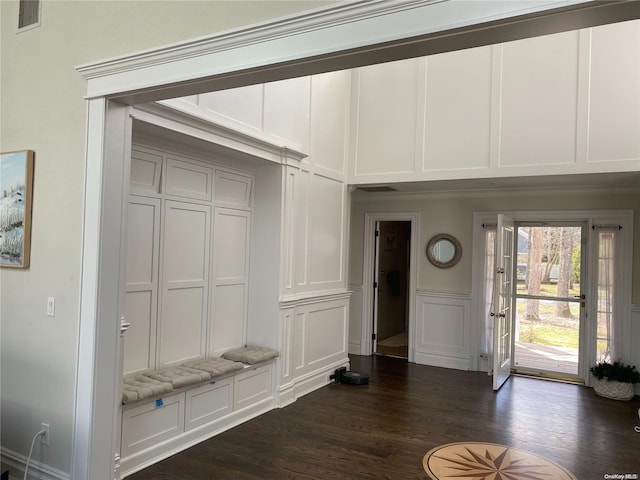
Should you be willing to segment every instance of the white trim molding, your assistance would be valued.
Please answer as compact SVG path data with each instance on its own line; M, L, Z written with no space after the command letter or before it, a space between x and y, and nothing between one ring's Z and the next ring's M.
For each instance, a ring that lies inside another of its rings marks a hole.
M69 474L54 468L37 460L31 459L29 466L29 478L35 477L39 479L56 480L72 480ZM1 458L2 464L12 467L14 470L10 478L15 479L24 477L24 471L26 467L27 457L4 447L1 448ZM20 476L16 475L19 471Z
M234 151L279 164L287 165L292 164L296 166L308 155L300 151L300 147L278 143L266 135L248 134L229 128L224 125L214 123L209 120L197 115L177 110L169 106L156 103L140 105L131 108L130 114L133 119L153 125L197 139L228 148Z

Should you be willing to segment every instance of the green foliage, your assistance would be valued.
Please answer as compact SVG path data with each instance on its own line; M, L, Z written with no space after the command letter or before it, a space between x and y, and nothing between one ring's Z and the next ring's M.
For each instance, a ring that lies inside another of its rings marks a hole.
M637 371L635 366L627 365L619 361L615 361L613 364L606 362L600 362L598 363L590 369L591 373L598 379L606 378L612 381L616 381L624 383L640 383L640 372Z
M581 271L580 273L581 261L581 251L580 246L576 246L573 250L572 255L572 278L574 283L580 283L580 277Z

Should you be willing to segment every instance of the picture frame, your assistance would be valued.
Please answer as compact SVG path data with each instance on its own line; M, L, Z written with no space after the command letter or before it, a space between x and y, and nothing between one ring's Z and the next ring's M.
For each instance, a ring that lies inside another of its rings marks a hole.
M0 267L7 268L25 269L29 267L30 261L33 175L35 152L31 150L16 151L0 153Z

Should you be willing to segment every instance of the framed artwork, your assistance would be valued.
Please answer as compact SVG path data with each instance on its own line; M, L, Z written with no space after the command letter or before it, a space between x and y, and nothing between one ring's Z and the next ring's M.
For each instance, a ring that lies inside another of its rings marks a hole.
M30 253L32 194L34 159L34 152L30 150L0 153L0 267L19 268L25 268L29 267Z

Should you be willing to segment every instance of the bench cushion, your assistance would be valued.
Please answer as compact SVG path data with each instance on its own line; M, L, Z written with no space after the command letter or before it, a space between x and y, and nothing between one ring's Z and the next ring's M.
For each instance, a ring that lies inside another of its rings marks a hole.
M152 379L169 383L176 389L199 383L207 382L211 379L211 375L206 371L185 366L178 366L161 369L147 375Z
M223 353L223 357L229 360L238 361L251 365L263 362L278 357L279 353L275 350L263 347L249 346Z
M201 359L189 362L184 364L184 367L188 367L193 369L202 370L214 377L227 373L243 369L244 367L242 363L237 362L217 357L211 357L209 358Z
M136 376L128 377L123 379L122 394L122 404L132 403L147 398L160 396L173 390L171 383L156 380L144 375L134 375Z

